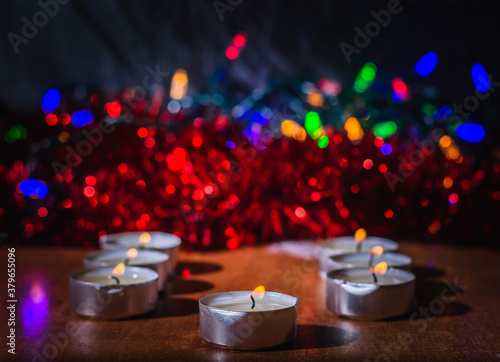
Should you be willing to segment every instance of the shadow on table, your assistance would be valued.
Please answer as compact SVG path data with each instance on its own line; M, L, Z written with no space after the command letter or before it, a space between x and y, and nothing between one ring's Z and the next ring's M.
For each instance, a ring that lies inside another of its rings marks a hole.
M388 319L389 320L407 320L430 319L453 316L464 315L473 309L466 304L457 300L463 292L464 288L460 286L449 283L432 281L420 281L417 279L415 290L416 304L415 310L407 315Z
M357 338L358 334L341 328L317 325L297 325L297 336L293 342L268 349L272 351L299 350L306 349L328 348L342 346L354 342Z
M192 275L202 274L214 272L222 270L222 266L218 264L213 263L197 262L186 262L180 261L176 267L176 275L182 275L183 271L188 270L191 276Z
M168 289L168 294L172 294L176 295L181 294L186 294L207 291L214 288L214 284L207 282L198 280L194 280L179 278L177 278L169 282Z
M164 295L160 297L156 310L148 317L151 318L157 318L170 317L191 315L199 313L199 305L198 300L191 299L185 298L178 298Z
M415 285L415 292L417 301L419 305L423 303L427 303L431 301L436 298L446 300L451 298L453 300L463 294L464 290L462 286L452 284L438 281L432 281L418 280L417 278Z
M430 268L426 266L418 265L411 267L411 272L415 274L417 280L427 279L436 277L440 277L445 275L445 273L443 269L434 268Z

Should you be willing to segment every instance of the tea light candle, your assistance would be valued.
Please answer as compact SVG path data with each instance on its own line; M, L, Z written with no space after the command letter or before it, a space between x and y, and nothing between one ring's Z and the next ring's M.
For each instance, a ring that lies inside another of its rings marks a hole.
M380 264L386 264L382 262L376 266L372 273L369 268L360 268L342 269L331 271L327 274L327 308L338 316L356 319L376 320L389 318L406 314L412 311L415 306L414 292L415 284L415 275L409 272L401 269L390 268L385 272L376 269Z
M157 304L158 294L158 273L151 269L120 264L115 267L109 267L85 269L74 272L70 275L70 309L80 316L98 319L121 319L143 314L153 310Z
M128 249L132 248L141 249L151 249L161 251L169 255L170 261L170 273L174 270L177 262L177 258L181 243L181 239L175 235L162 232L126 232L124 233L120 233L104 235L99 238L100 247L105 250Z
M386 238L366 236L364 229L358 229L354 237L340 237L326 240L320 243L319 260L319 273L322 278L326 278L326 273L328 270L332 270L332 263L330 259L331 255L336 255L348 253L361 252L369 252L374 246L381 246L386 251L396 251L398 248L398 243L392 240Z
M389 267L404 269L409 270L412 262L411 258L405 255L397 253L384 253L380 255L365 253L346 253L348 254L343 254L331 256L330 259L331 263L329 263L326 272L333 270L351 268L367 268L371 266L370 259L372 259L373 263L386 262Z
M156 271L159 275L158 280L158 289L161 293L165 290L168 273L170 269L169 260L169 256L165 253L153 250L144 250L132 248L128 250L124 249L107 251L99 251L88 254L84 257L84 261L85 267L90 268L110 266L114 266L120 263L124 263L125 265L146 267Z
M297 298L285 294L274 292L264 292L262 287L258 287L253 292L249 291L227 292L214 294L203 297L199 300L200 322L200 336L207 342L221 348L244 350L255 350L278 345L292 341L296 335L296 322L297 314L296 310Z

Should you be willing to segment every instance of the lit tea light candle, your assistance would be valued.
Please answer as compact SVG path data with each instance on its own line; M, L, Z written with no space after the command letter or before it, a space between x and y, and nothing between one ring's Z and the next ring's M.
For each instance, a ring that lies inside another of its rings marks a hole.
M227 292L214 294L203 297L199 300L200 320L200 336L207 342L221 348L245 350L254 350L278 345L292 341L296 335L296 322L297 314L296 310L297 298L285 294L274 292L265 292L265 288L261 286L252 291Z
M127 266L123 263L119 263L115 268L111 267L96 268L79 270L70 275L70 309L80 316L98 319L121 319L143 314L151 311L156 307L158 296L158 273L151 269L133 266Z
M385 319L410 313L415 307L414 291L415 287L415 275L402 269L388 268L387 262L382 262L373 267L343 269L331 271L327 275L327 308L336 315L356 319L365 319L372 320Z
M368 253L373 247L378 246L382 247L386 251L390 252L398 249L398 243L389 239L378 237L367 236L365 229L358 229L353 237L339 237L332 239L325 240L319 244L319 273L322 278L326 278L326 272L333 269L330 257L334 255L357 252L361 253L364 252Z
M371 267L376 262L378 263L383 261L387 263L389 267L404 269L409 270L412 262L411 258L405 255L397 253L383 253L383 247L377 246L371 249L369 253L351 253L334 255L329 258L331 262L328 264L326 272L333 270L349 268L354 268Z
M158 290L161 292L165 290L168 273L170 269L169 256L165 253L153 250L145 250L132 248L128 250L124 249L105 251L99 251L88 254L84 258L84 263L86 268L90 268L112 266L122 262L125 265L146 267L156 271L159 275L158 282Z
M128 249L132 248L141 249L151 249L163 252L169 255L170 264L170 268L169 272L173 271L177 262L177 258L181 243L181 239L175 235L162 232L128 232L124 233L120 233L104 235L99 238L100 247L105 250Z

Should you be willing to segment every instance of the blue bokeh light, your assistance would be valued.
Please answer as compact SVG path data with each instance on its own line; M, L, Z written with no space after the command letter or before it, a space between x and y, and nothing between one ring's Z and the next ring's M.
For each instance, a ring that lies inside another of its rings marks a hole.
M429 52L425 54L416 62L414 69L417 74L422 77L426 77L430 75L434 70L437 65L439 57L438 56L435 52Z
M448 106L442 106L444 107L440 108L439 113L442 119L446 119L452 116L453 112L452 108Z
M392 94L392 98L394 101L398 103L403 101L404 97L404 94L400 93L402 92L397 92L395 90Z
M76 127L84 127L94 122L95 118L93 114L89 111L85 109L82 110L73 112L72 116L71 117L71 123Z
M472 80L477 91L482 92L486 92L490 89L491 85L491 83L487 72L482 64L477 63L472 66L471 71Z
M56 109L60 102L61 96L60 92L56 89L49 89L45 94L42 99L41 105L43 112L48 114L52 112Z
M464 123L457 126L456 131L457 136L463 140L472 143L479 142L484 139L485 135L485 131L483 127L478 124L468 123Z
M225 142L225 146L230 149L232 149L236 148L236 144L233 141L229 140Z
M390 155L392 152L392 146L390 144L386 143L384 143L381 148L381 150L382 154L386 155Z
M33 198L41 198L45 197L48 193L48 189L45 183L41 181L30 179L23 181L19 184L19 189L25 196Z

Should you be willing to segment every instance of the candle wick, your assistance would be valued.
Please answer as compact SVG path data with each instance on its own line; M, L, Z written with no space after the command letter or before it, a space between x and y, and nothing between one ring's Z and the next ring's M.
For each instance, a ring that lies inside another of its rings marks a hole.
M124 265L128 265L130 260L130 258L129 260L128 258L124 260Z
M109 274L108 279L114 279L116 282L116 284L120 284L120 282L118 278L114 276L110 275Z
M375 285L378 281L377 278L373 269L374 268L370 268L370 271L372 274L374 281Z
M374 254L372 253L370 253L369 263L368 265L371 269L373 262Z
M254 299L252 294L250 294L250 297L252 301L252 304L251 309L253 310L255 306L255 299Z
M358 243L357 241L356 247L356 251L357 253L361 252L362 243L360 240Z

